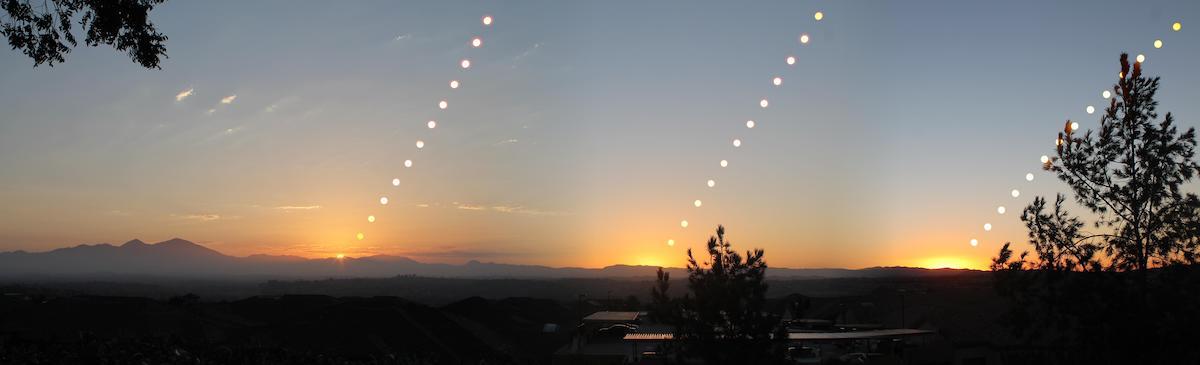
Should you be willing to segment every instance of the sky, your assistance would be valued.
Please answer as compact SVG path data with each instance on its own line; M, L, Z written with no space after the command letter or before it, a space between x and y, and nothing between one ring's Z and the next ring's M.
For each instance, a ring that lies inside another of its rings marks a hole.
M1146 54L1145 71L1163 78L1158 101L1184 126L1200 125L1200 73L1196 73L1200 3L1192 1L1088 2L911 0L729 1L364 1L337 5L306 1L173 1L157 7L150 18L169 39L162 70L145 70L110 48L76 47L61 65L36 67L18 51L0 51L0 250L42 251L85 243L185 238L231 255L285 254L309 257L402 255L429 262L479 261L585 267L625 264L683 266L686 248L701 249L720 223L737 249L763 248L770 266L859 268L872 266L983 267L1006 240L1028 249L1018 212L1034 198L1069 190L1040 168L1039 156L1053 153L1055 134L1069 118L1093 129L1100 114L1087 115L1086 105L1105 106L1100 94L1116 81L1119 53Z

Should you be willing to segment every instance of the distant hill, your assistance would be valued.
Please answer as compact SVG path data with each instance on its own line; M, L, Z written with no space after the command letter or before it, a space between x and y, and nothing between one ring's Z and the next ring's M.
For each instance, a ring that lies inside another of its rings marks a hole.
M221 279L239 278L254 279L279 279L349 277L391 277L401 275L456 278L648 278L656 276L657 267L647 266L614 265L598 269L491 263L471 261L461 265L422 263L405 257L381 255L356 258L333 259L310 259L293 256L255 255L244 257L229 256L195 243L176 238L166 241L150 244L135 239L121 245L101 244L87 244L44 252L33 253L21 251L0 253L0 278L66 278L70 279L139 276ZM770 268L767 275L778 278L851 278L918 277L952 275L967 270L894 267L878 267L863 269L806 269ZM675 278L686 278L686 271L681 268L665 268Z

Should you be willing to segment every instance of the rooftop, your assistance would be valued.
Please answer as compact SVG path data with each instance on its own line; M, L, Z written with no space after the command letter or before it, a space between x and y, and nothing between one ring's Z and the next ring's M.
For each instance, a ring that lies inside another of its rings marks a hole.
M628 312L606 311L599 311L601 312L596 312L582 319L586 322L630 322L635 321L638 317L640 312Z

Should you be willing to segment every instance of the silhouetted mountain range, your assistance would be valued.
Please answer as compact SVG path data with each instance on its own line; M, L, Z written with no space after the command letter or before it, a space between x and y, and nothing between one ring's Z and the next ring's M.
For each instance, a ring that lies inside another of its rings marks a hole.
M466 278L623 278L654 277L657 267L647 266L616 265L600 268L553 267L479 262L473 260L461 265L418 262L406 257L382 255L359 257L312 259L294 256L254 255L243 257L229 256L186 240L176 239L150 244L135 239L121 245L101 244L88 244L35 253L21 251L0 253L0 277L60 277L69 278L107 276L149 276L195 278L254 278L390 277L400 275ZM935 276L955 274L965 270L895 267L877 267L862 269L806 269L770 268L768 276L794 278L864 278L910 276ZM675 278L686 278L686 271L681 268L665 268Z

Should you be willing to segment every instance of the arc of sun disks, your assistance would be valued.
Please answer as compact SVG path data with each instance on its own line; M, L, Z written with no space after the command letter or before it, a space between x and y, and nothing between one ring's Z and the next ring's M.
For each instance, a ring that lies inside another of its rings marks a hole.
M1054 162L1052 158L1047 155L1042 155L1039 160L1043 167ZM1135 55L1135 61L1139 64L1147 62L1148 58L1144 53ZM1164 41L1160 38L1154 40L1151 44L1154 49L1161 49L1164 45ZM1094 105L1087 105L1082 109L1089 115L1093 115L1097 110ZM1114 95L1108 90L1103 90L1100 94L1101 98L1106 100L1110 99ZM1174 32L1179 32L1181 29L1181 22L1177 21L1171 24L1170 29ZM1071 131L1079 130L1082 126L1077 122L1072 121L1068 123ZM1002 204L996 208L996 213L1001 215L1005 214L1007 209ZM967 242L973 247L977 247L980 241L976 238L972 238ZM1030 172L1025 174L1025 180L1031 183L1034 179L1034 174ZM1018 198L1021 192L1017 189L1012 189L1010 195L1014 198ZM985 232L989 231L994 227L988 222L984 227ZM1054 143L1060 146L1064 141L1060 139L1056 139Z
M477 49L483 47L483 40L482 36L472 36L468 42L473 49ZM485 29L490 28L494 22L494 16L487 14L481 17L481 22ZM464 70L469 70L472 66L472 61L468 58L464 58L458 61L459 67ZM447 110L450 105L448 99L440 99L436 105L439 110ZM462 82L457 79L451 79L448 83L450 89L456 90L462 87ZM423 139L416 139L414 143L415 148L419 151L424 149L428 143ZM436 129L439 123L435 120L429 120L425 122L425 126L430 130ZM379 204L386 206L389 202L389 198L385 195L379 196ZM403 161L404 168L410 168L414 166L413 159L407 159ZM375 215L371 214L366 217L367 223L374 223L379 220ZM401 184L401 179L397 177L391 180L391 185L398 188ZM357 240L363 240L366 238L365 233L360 231L354 235Z

